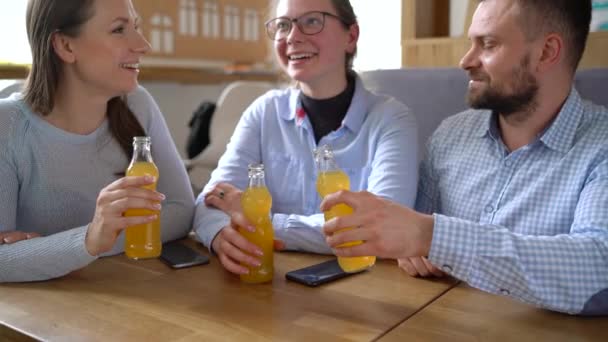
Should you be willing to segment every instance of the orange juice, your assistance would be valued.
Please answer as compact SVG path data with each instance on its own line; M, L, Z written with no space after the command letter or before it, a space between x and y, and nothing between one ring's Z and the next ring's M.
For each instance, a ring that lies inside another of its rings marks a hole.
M239 232L249 241L261 249L263 253L260 266L254 267L247 264L242 264L249 269L249 274L240 275L241 281L249 283L261 283L271 281L273 277L273 249L274 233L270 217L270 212L272 205L272 198L265 184L264 168L263 164L252 164L248 166L249 183L248 187L243 194L241 200L241 204L245 216L249 223L255 227L255 232L251 232L239 227ZM259 255L254 257L260 259Z
M317 190L322 199L327 195L343 190L350 190L350 182L348 176L342 170L334 170L332 171L320 172L317 179ZM370 267L375 264L376 256L362 256L360 257L338 257L338 262L341 268L346 272L356 272ZM353 213L353 209L349 206L345 204L339 204L334 206L329 210L324 212L325 222L337 217L349 215ZM363 241L352 241L340 245L337 247L346 247L358 245ZM341 229L343 231L353 229L352 227Z
M160 255L162 247L160 233L160 211L145 209L130 209L124 212L125 217L157 215L157 219L149 223L127 227L125 230L125 253L129 258L136 259L154 258ZM126 172L126 176L142 176L147 175L154 176L158 181L159 173L157 168L149 155L149 138L147 152L134 150L133 160ZM152 190L156 190L156 182L143 188ZM141 157L147 155L148 161L140 161L147 159Z
M240 233L248 240L260 248L263 252L261 259L261 266L257 267L253 267L249 265L243 265L249 269L249 274L241 275L241 280L248 283L261 283L271 281L273 277L273 237L274 233L270 217L270 211L272 204L272 198L266 187L249 187L244 193L242 197L242 205L244 213L248 221L256 228L256 232L250 232L242 228L239 229Z

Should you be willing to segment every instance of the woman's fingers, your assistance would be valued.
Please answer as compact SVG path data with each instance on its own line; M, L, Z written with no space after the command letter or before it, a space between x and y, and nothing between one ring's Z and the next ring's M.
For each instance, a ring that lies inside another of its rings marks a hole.
M263 256L263 251L259 247L249 241L242 235L238 232L234 226L231 226L225 233L223 238L240 250L247 252L251 255L258 256Z
M108 210L118 214L122 215L122 213L129 209L146 209L154 211L160 211L162 208L161 203L137 198L123 198L113 202L112 204L108 205Z
M147 174L146 176L131 176L123 177L113 182L107 186L104 190L108 191L112 191L129 187L140 187L153 184L156 180L156 178Z
M153 201L159 202L164 200L165 198L164 194L156 191L142 188L137 188L131 187L129 188L119 189L111 191L102 191L99 196L98 204L104 204L111 203L117 200L124 198L138 198Z
M227 255L231 259L240 264L246 263L251 266L256 267L260 266L261 264L260 260L245 253L239 248L228 241L224 241L222 248L223 254Z
M36 233L32 232L10 231L11 232L6 232L0 233L0 244L9 244L17 242L23 240L31 239L32 238L39 237L40 235Z
M227 270L232 273L237 274L248 274L249 270L245 267L241 265L237 262L231 259L228 255L222 253L219 257L220 261L226 270Z

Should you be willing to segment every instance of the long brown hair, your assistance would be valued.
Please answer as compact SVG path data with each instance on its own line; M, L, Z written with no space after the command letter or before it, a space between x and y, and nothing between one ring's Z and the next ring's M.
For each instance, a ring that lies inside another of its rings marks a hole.
M82 26L94 15L94 0L29 0L26 17L27 32L32 54L32 65L24 89L24 99L34 112L44 116L48 115L53 110L57 88L60 80L63 64L54 51L52 41L54 33L59 32L71 37L76 37L80 34ZM126 99L122 96L112 98L108 101L106 113L111 134L117 141L130 160L132 153L132 137L145 135L145 131L126 103Z

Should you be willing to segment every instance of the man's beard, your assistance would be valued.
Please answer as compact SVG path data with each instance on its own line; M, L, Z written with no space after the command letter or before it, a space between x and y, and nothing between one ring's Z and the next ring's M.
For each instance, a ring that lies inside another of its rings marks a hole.
M522 60L519 67L513 70L513 78L511 79L513 92L509 94L505 90L505 85L492 86L488 79L488 86L478 94L474 94L470 88L467 94L467 101L470 107L477 109L488 109L505 117L517 112L532 112L536 106L536 98L539 88L537 80L527 70L530 61L530 56L526 55Z

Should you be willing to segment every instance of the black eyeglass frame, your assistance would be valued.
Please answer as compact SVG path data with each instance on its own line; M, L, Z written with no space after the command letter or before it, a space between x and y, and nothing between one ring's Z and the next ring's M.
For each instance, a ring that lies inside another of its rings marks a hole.
M289 34L293 28L294 22L300 32L306 35L315 35L323 31L325 24L325 17L328 16L336 19L341 22L344 27L346 28L350 27L353 23L349 23L341 17L332 13L327 12L323 11L309 11L295 18L291 18L285 16L273 18L265 22L265 26L267 35L271 40L275 41L279 41L285 39ZM317 31L313 33L306 33L299 24L299 20L303 17L315 13L322 14L322 23L321 28ZM278 39L276 39L276 34L279 30L275 30L273 35L269 28L271 23L280 19L286 20L290 25L287 32L286 36Z

